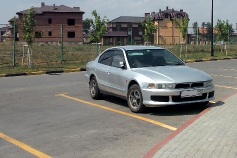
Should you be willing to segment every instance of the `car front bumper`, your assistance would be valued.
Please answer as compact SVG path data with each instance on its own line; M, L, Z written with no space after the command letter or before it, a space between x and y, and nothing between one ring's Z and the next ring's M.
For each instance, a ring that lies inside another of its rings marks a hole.
M143 97L143 104L147 107L159 107L173 105L182 104L195 103L202 102L206 102L214 99L214 93L215 89L214 86L210 86L208 87L195 88L185 89L141 89ZM190 93L190 95L185 95L187 96L182 95L185 93ZM193 94L193 92L198 92L198 94Z

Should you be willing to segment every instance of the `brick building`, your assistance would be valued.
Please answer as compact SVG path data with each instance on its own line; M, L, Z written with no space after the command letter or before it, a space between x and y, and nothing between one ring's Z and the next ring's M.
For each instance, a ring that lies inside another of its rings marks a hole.
M163 11L159 10L159 12L145 13L145 17L147 18L149 17L154 21L155 25L157 25L159 29L157 31L154 35L154 44L162 45L163 44L174 44L185 43L184 38L183 40L180 31L178 30L180 29L175 26L174 21L175 18L179 20L183 18L185 18L189 19L189 18L188 14L181 9L179 11L172 9L168 9L170 8L166 7L166 10Z
M37 42L57 42L61 41L61 37L63 37L64 42L73 42L82 43L83 41L83 36L82 32L83 28L83 16L84 12L79 9L81 8L77 7L73 7L73 8L63 5L58 6L54 5L51 6L47 5L46 6L44 2L42 2L40 7L33 7L35 14L36 25L35 30L35 37L34 41ZM23 15L27 13L29 9L15 13L18 15L19 20L19 24L21 24L22 23ZM20 29L19 32L19 41L22 41L23 34Z
M117 45L136 44L141 44L143 39L142 38L144 33L144 29L141 24L142 20L143 22L145 18L143 17L125 16L121 16L117 18L110 21L109 20L108 27L108 32L103 36L103 40L102 41L103 45Z

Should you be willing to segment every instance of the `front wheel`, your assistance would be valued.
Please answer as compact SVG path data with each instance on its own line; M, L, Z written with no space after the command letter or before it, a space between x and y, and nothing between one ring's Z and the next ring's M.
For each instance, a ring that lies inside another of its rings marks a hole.
M128 91L127 98L127 102L129 107L131 111L136 113L143 112L145 110L145 106L143 104L143 99L142 94L140 88L137 84L135 84L131 86Z
M90 79L89 86L90 94L93 99L100 99L102 95L100 92L96 78L97 77L93 77Z

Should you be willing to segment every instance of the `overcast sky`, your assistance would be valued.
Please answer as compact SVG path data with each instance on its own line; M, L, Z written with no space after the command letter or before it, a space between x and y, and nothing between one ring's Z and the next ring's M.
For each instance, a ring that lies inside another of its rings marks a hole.
M33 6L36 7L41 7L41 2L45 2L46 5L65 5L71 7L80 7L82 11L84 11L83 19L88 18L92 18L91 13L94 9L102 17L106 16L110 21L120 16L144 16L144 13L153 12L158 12L160 8L161 10L165 10L167 6L176 10L184 9L182 10L188 13L190 20L189 24L191 27L193 23L197 21L200 27L202 22L211 22L211 8L212 0L41 0L43 1L35 0L7 0L2 2L0 6L0 24L6 24L12 17L16 16L16 12L28 9ZM229 24L233 24L233 28L236 29L237 17L237 0L214 0L214 26L218 19L225 20L229 20Z

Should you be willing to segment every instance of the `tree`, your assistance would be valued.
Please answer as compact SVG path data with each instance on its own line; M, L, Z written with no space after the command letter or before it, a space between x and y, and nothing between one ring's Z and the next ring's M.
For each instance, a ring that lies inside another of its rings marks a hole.
M182 37L185 42L186 43L187 43L186 39L187 40L188 27L189 23L189 19L185 18L180 19L182 20L174 19L174 24L175 22L176 27L178 27L182 35Z
M107 29L107 24L108 20L105 16L102 20L99 14L98 15L95 9L93 12L92 10L92 15L94 16L94 20L90 20L91 24L91 29L90 36L91 42L99 43L101 40L104 34L106 33Z
M193 31L196 36L198 33L198 22L194 22L192 25L193 27Z
M154 37L153 33L155 33L158 29L159 28L155 25L154 24L154 23L150 17L149 17L144 21L142 22L142 26L143 26L145 30L144 37L144 41L147 43L153 43L154 41Z
M177 27L178 27L182 35L183 40L185 41L186 47L186 59L187 57L187 37L188 31L189 19L187 18L183 18L179 20L178 19L174 19L174 23L176 26ZM182 46L181 44L180 53L180 57L181 55L182 50Z
M212 27L210 22L202 22L202 26L201 35L202 39L206 41L211 41L212 35L211 31L211 27Z
M93 20L88 18L87 17L84 21L83 19L83 34L88 34L90 31L91 27L91 23L93 23Z
M193 32L196 38L196 43L198 46L199 42L199 31L198 22L195 22L192 24L193 28Z
M32 65L31 58L32 50L32 46L34 34L35 24L35 12L33 8L29 9L27 13L23 15L23 21L22 25L23 37L24 41L26 42L28 46L27 53L27 59L28 67L31 67ZM24 56L23 57L24 59Z
M217 39L220 41L228 42L229 38L229 36L233 31L232 26L233 25L229 24L228 20L224 21L223 19L223 21L219 19L218 18L217 25L216 24L215 29L217 33Z
M23 34L24 32L23 38L27 44L31 47L32 46L34 34L32 33L34 33L35 23L35 12L33 8L29 9L27 13L23 15L23 23L22 28Z
M227 49L226 42L230 41L229 40L229 37L232 32L233 32L232 26L233 25L229 24L228 20L224 21L223 19L223 21L219 19L218 18L217 25L215 27L215 31L217 32L216 36L217 40L225 42L221 45L220 46L222 52L222 46L223 44L224 48L225 51L227 56Z

